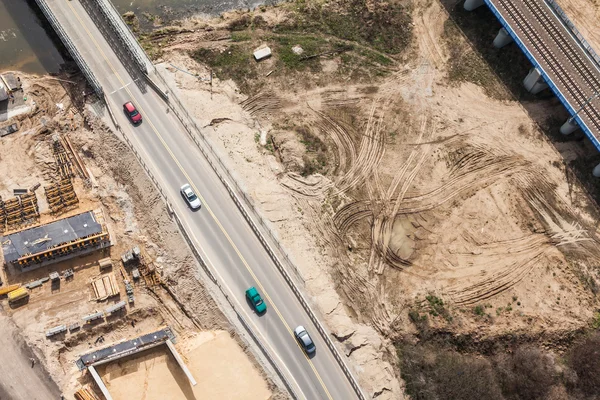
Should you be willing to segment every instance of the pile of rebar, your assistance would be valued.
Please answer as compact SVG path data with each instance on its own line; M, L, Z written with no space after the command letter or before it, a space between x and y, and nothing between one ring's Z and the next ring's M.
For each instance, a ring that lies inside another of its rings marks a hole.
M69 178L65 178L58 182L44 187L45 193L48 203L51 212L56 215L66 211L72 208L78 204L79 200L74 190L73 184Z

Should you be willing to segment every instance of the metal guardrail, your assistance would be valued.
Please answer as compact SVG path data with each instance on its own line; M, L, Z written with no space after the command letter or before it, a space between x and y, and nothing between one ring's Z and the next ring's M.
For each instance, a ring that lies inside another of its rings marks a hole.
M103 89L79 52L56 18L45 0L36 0L36 2L48 21L49 21L55 31L58 35L70 54L86 78L88 82L94 90L101 100L104 96Z
M565 107L572 117L573 115L575 120L599 152L600 150L600 141L596 138L587 125L576 112L569 102L564 96L561 91L556 85L541 65L531 53L517 34L513 30L493 3L492 0L484 0L486 4L512 38L534 67L540 71L544 79L552 91Z
M112 4L109 0L95 0L105 18L110 25L117 37L121 42L122 46L129 54L131 58L136 64L139 70L145 74L148 72L147 65L143 58L132 42L130 37L126 32L127 26L123 27L124 22L114 8Z
M556 13L561 19L565 25L577 39L588 54L597 65L600 66L600 56L598 56L593 48L575 26L555 0L544 0Z
M271 364L294 399L299 398L293 387L277 366L274 358L239 311L227 293L216 278L200 253L194 242L189 235L180 218L171 205L167 196L156 178L127 136L122 130L116 119L106 96L103 96L103 98L111 119L127 145L154 185L164 199L169 213L176 223L179 229L191 250L206 274L224 296L229 304L244 327L261 350L269 362Z

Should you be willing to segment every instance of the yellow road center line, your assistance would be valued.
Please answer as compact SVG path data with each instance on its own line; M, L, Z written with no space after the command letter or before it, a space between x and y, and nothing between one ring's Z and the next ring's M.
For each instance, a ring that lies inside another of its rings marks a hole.
M243 264L263 293L295 342L302 352L311 368L321 385L330 400L333 400L326 386L311 360L308 357L295 339L294 333L265 289L235 244L197 188L187 173L173 153L149 117L144 118L150 126L181 172L192 187L217 225L225 236ZM67 3L73 13L108 65L123 87L122 87L129 95L133 99L135 98L118 73L89 30L71 4ZM144 116L145 112L138 102L140 111ZM201 247L195 236L194 238L199 247Z

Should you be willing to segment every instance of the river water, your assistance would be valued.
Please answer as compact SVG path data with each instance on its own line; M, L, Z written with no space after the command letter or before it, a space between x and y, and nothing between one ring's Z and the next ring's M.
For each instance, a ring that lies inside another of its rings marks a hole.
M16 70L34 74L54 73L59 71L63 59L56 45L52 40L42 25L43 16L36 13L30 4L35 4L33 0L0 0L0 71ZM134 11L142 23L144 22L143 12L161 16L166 20L179 18L195 14L209 14L216 15L224 11L248 6L248 2L241 0L112 0L120 13Z

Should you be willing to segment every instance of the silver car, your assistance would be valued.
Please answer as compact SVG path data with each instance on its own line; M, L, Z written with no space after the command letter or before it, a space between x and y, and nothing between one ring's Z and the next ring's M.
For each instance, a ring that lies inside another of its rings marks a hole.
M297 326L294 331L294 335L302 348L306 353L310 356L314 354L316 350L316 348L312 339L306 330L303 326Z
M196 210L200 208L201 206L201 202L197 195L194 192L192 188L189 184L185 183L180 189L181 194L188 204L191 209Z

